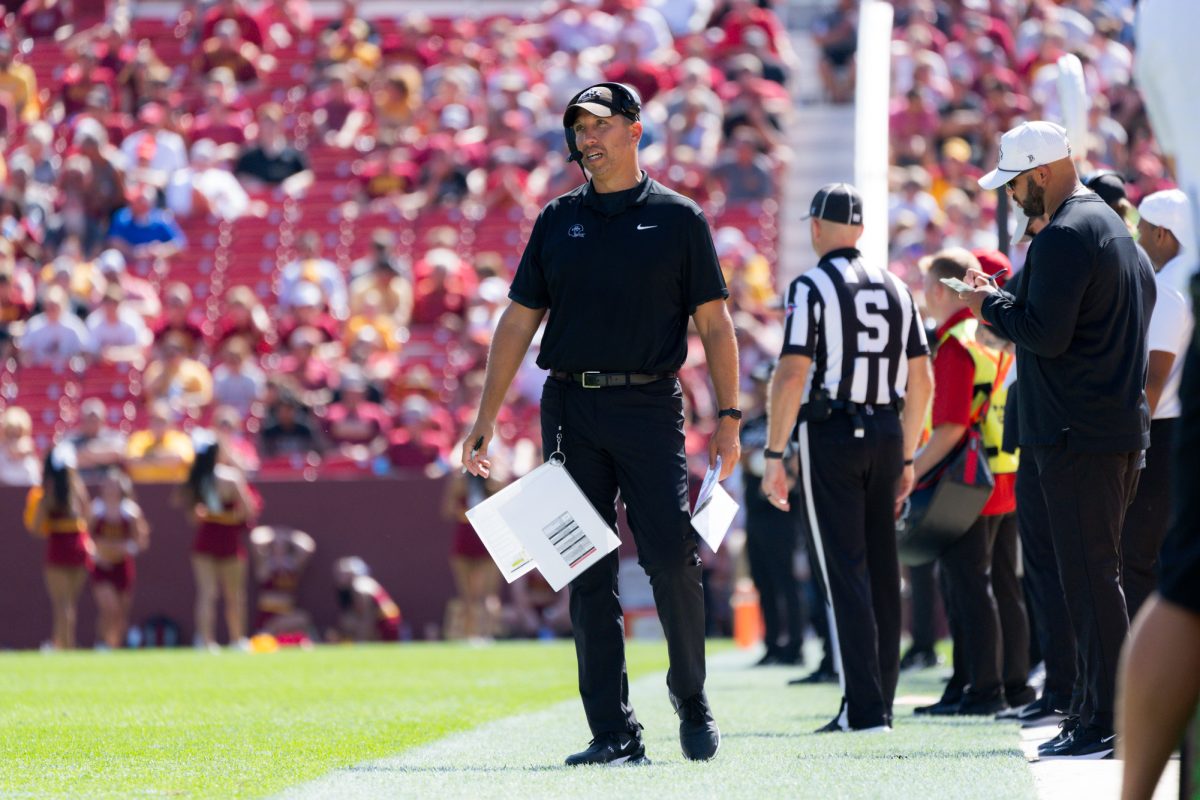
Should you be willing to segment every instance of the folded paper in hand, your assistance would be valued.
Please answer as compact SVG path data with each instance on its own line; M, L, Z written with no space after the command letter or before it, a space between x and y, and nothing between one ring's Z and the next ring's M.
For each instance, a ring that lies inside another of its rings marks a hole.
M620 545L619 539L596 511L560 462L549 461L466 512L467 518L506 579L510 583L536 567L556 592Z
M721 457L717 456L716 463L709 468L703 480L692 515L691 525L714 553L717 551L725 536L739 508L737 504L720 484L719 479L722 463Z

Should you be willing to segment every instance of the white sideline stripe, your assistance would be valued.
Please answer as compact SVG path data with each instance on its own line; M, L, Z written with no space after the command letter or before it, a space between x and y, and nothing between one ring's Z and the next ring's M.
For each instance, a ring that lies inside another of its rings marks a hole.
M840 687L844 698L846 689L843 662L828 570L826 566L825 551L814 503L811 478L812 464L807 426L807 422L801 422L799 426L801 473L804 486L805 503L811 530L825 587L826 604L835 670L838 674ZM845 729L849 729L847 708L844 703L839 715L839 725Z

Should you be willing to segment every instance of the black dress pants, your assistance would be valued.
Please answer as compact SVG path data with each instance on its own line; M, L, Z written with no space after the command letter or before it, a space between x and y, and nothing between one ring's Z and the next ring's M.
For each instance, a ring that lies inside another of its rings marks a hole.
M772 506L761 493L761 478L745 472L744 477L744 499L747 554L751 576L758 591L765 631L767 654L791 658L799 657L806 615L795 570L795 557L800 533L799 522L803 500L797 492L791 493L789 510L785 512Z
M1129 619L1133 619L1142 605L1156 587L1159 556L1167 531L1171 501L1171 469L1176 419L1158 419L1151 422L1151 446L1146 452L1146 465L1138 479L1137 492L1127 512L1121 538L1122 565L1121 572Z
M995 597L992 591L992 574L993 550L1001 518L997 516L980 516L969 529L942 554L938 562L948 590L947 605L952 623L956 673L960 665L965 672L964 702L979 702L991 699L1001 693L1000 621Z
M1124 595L1120 583L1121 533L1130 499L1137 488L1139 453L1077 453L1061 445L1024 448L1022 462L1035 459L1047 509L1061 581L1085 677L1083 698L1079 710L1082 722L1112 729L1118 658L1129 624Z
M935 560L925 564L912 566L908 568L912 620L911 627L912 642L910 648L914 652L934 652L937 639L935 617L938 592L935 586Z
M626 509L641 565L648 574L667 643L669 662L667 684L673 702L685 700L703 691L705 679L704 601L696 534L690 525L688 482L683 429L682 390L676 380L663 380L640 386L588 389L549 377L543 389L541 409L544 454L548 457L555 449L560 427L566 469L604 520L616 529L618 491ZM623 614L618 593L618 552L611 553L570 583L570 609L576 647L580 693L592 735L636 730L639 726L628 696Z
M903 434L897 413L888 409L861 415L862 436L855 436L855 422L845 413L835 413L827 420L800 424L801 470L814 553L825 579L834 655L844 695L839 721L843 728L868 728L890 723L899 670L900 616L900 580L894 520L895 488L903 467Z
M1059 573L1046 497L1042 490L1037 460L1031 455L1022 455L1017 474L1017 515L1027 593L1031 603L1031 615L1036 623L1035 629L1046 670L1044 693L1056 708L1065 711L1070 706L1077 675L1075 639Z
M1030 632L1027 612L1018 567L1018 526L1015 512L999 515L993 553L991 576L992 592L996 601L1001 633L1001 678L1006 699L1011 706L1022 705L1033 700L1033 691L1028 685Z

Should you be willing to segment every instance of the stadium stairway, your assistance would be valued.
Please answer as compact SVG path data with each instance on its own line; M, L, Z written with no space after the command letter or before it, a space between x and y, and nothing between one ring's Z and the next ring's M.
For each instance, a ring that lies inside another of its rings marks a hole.
M831 105L823 102L819 83L814 70L798 77L793 88L793 118L788 130L788 146L792 152L792 162L783 186L782 218L779 222L781 240L777 287L782 291L792 279L816 263L811 248L808 225L801 218L807 214L809 202L819 187L832 182L854 180L854 110L852 105ZM793 30L792 45L803 64L817 64L820 56L809 34Z

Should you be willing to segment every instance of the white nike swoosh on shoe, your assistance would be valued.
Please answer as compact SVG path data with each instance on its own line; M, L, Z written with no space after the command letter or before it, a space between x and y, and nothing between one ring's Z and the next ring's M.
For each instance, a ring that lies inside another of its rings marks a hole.
M1108 737L1104 737L1101 739L1101 743L1106 744L1110 742L1116 738L1116 733Z
M641 224L637 224L637 230L647 230L659 227L656 225L645 226Z

